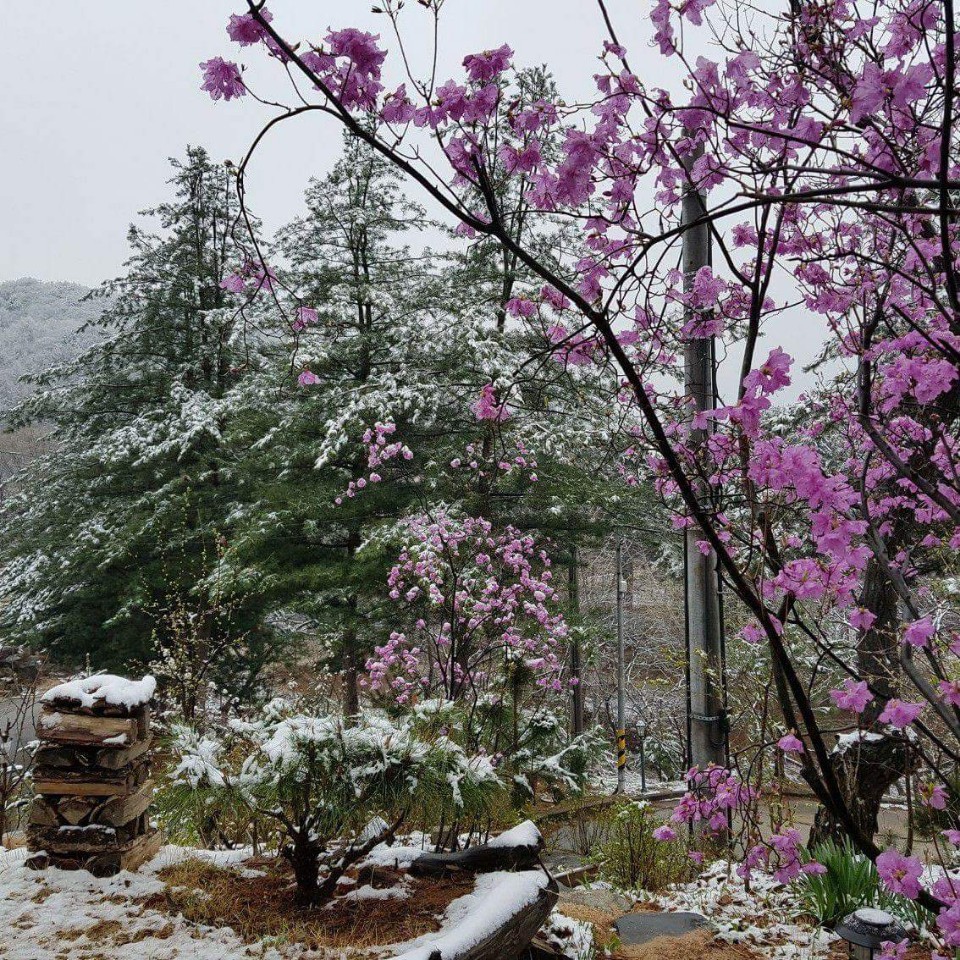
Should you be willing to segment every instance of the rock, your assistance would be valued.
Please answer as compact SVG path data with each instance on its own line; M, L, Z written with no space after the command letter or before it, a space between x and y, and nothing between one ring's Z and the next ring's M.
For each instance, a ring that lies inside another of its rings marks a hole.
M615 922L615 926L618 936L625 945L637 945L646 943L659 937L680 937L702 929L707 923L706 918L696 913L678 912L650 912L628 913Z
M608 888L600 887L560 887L559 904L569 903L585 906L603 913L615 915L621 914L632 907L633 902L628 896Z

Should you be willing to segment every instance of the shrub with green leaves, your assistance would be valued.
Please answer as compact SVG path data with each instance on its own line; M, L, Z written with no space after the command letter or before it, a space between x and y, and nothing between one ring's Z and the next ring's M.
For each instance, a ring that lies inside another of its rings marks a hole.
M628 801L607 810L604 815L607 828L607 836L597 849L596 858L599 862L601 878L621 888L657 891L690 878L692 867L685 844L681 839L667 841L657 840L653 835L655 829L663 824L647 801Z
M503 788L488 756L470 757L450 739L439 735L429 739L417 733L409 721L396 721L370 710L348 725L341 718L290 713L280 701L270 704L255 722L233 721L222 738L200 737L181 727L174 737L173 750L177 763L162 793L161 805L184 816L207 818L212 811L232 813L245 807L252 820L273 822L283 839L281 851L294 868L298 903L316 905L330 899L343 873L378 844L392 839L398 829L414 814L428 822L458 815L479 815Z
M795 883L795 888L806 910L823 926L833 927L849 914L862 907L877 907L895 915L901 920L919 929L930 923L931 917L923 907L903 896L891 893L882 886L874 864L855 849L847 837L841 845L829 840L811 850L811 857L827 869L823 874L802 874Z
M850 913L863 907L876 905L878 899L879 879L875 865L856 850L846 838L841 846L831 840L815 847L812 853L812 858L826 869L822 874L802 874L796 882L795 887L806 910L822 925L832 927Z

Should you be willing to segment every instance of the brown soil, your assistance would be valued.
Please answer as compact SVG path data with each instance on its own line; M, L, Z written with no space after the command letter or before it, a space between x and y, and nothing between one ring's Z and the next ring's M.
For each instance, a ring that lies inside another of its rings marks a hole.
M760 960L762 955L751 950L742 945L725 943L714 939L713 935L706 931L688 934L681 937L660 937L642 945L618 946L612 954L613 960Z
M438 919L453 900L470 892L475 884L472 878L454 876L436 880L411 878L407 898L350 900L339 898L320 908L301 908L295 904L292 872L284 861L266 858L245 864L263 874L247 877L235 870L216 867L199 860L188 860L165 869L158 874L167 884L167 890L146 899L143 906L170 914L179 913L192 922L213 926L228 926L250 944L268 936L283 936L286 940L299 942L309 949L363 947L402 942L439 929ZM392 869L380 868L361 879L377 889L394 886L399 876ZM356 887L342 887L344 894Z

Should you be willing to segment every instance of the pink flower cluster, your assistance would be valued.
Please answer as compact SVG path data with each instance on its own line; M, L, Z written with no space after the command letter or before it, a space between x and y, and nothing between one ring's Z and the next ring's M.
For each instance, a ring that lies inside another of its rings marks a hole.
M449 700L495 688L506 680L503 670L514 660L521 662L534 673L538 685L560 693L564 690L561 645L568 632L563 616L551 610L553 595L549 556L532 538L510 527L497 533L489 521L479 518L456 518L443 513L436 517L416 516L406 522L408 541L388 579L390 598L403 604L413 622L412 630L394 632L367 663L368 680L373 690L390 691L399 704L407 703L418 694L441 694Z
M351 499L370 485L380 483L383 478L379 470L384 464L397 460L408 461L413 459L413 452L403 442L387 440L396 433L396 425L390 422L382 423L378 422L371 428L367 428L362 435L362 441L366 449L368 474L350 481L342 496L336 498L335 503L341 506L344 497Z

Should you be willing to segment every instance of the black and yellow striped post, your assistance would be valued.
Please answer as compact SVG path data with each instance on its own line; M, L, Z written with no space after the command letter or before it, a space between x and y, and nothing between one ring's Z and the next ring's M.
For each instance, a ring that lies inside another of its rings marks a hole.
M619 729L616 734L617 738L617 763L618 777L625 768L627 760L626 739L626 733L625 729Z

